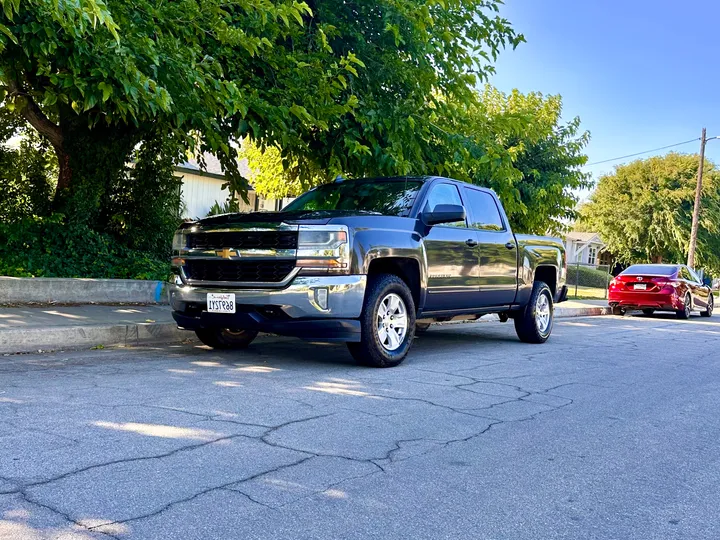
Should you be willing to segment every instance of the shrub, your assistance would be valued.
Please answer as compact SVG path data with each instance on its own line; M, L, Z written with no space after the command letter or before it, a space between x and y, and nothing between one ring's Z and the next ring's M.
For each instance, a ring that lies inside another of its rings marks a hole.
M609 280L607 271L585 266L568 265L567 278L567 285L575 285L600 288L607 288Z
M0 222L0 275L16 277L75 277L98 278L149 279L164 280L170 275L169 261L167 257L122 246L110 235L97 232L84 225L71 225L64 223L64 216L56 214L46 218L36 217L22 219L10 224Z

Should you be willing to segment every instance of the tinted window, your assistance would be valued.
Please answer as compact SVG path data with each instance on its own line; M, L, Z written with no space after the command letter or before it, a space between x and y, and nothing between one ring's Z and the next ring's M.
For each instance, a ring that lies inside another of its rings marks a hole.
M655 265L647 264L645 265L632 265L621 273L625 275L629 274L636 275L653 275L670 276L674 274L678 271L678 266L674 265Z
M376 181L363 180L328 184L321 186L304 194L287 206L284 211L288 212L299 211L362 211L375 212L385 215L408 217L422 182L416 180L398 181Z
M505 229L499 210L493 196L485 192L466 188L465 187L464 192L471 214L471 220L470 227L481 230L500 231Z
M693 277L689 271L686 267L682 267L681 270L680 274L682 279L689 281L694 281Z
M432 189L428 196L424 211L433 211L437 205L446 204L458 205L462 206L462 202L457 187L451 184L437 184ZM460 222L442 224L441 226L466 227L467 226L465 221L458 221Z
M688 270L691 276L692 280L698 283L702 283L702 281L697 274L693 269L688 268Z

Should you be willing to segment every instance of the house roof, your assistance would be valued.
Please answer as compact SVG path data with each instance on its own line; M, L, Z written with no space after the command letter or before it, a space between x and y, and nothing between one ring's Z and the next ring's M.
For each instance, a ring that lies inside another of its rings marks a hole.
M224 176L224 171L220 162L213 154L205 153L203 155L206 167L202 168L198 160L194 158L181 163L177 165L178 168L195 171L198 171L199 174L206 173L213 175ZM242 175L247 177L249 174L249 170L247 164L247 160L243 159L244 160L238 160L238 167Z
M598 233L594 232L571 232L566 235L566 239L571 240L583 242L590 242L594 240L598 243L602 243Z

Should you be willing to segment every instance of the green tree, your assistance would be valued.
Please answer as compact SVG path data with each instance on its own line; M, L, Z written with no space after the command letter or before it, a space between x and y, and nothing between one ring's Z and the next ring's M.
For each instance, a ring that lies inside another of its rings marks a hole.
M582 171L582 166L588 161L583 149L589 143L590 133L580 129L580 120L577 116L568 122L562 122L562 100L559 95L547 96L535 92L523 94L515 90L508 95L499 92L487 86L481 98L493 130L503 142L512 159L513 172L503 168L493 171L488 181L482 171L474 176L473 181L495 188L501 197L514 229L520 232L538 234L562 234L577 217L578 191L592 187L591 175Z
M687 258L699 156L670 153L665 156L651 158L616 167L615 172L601 177L589 203L583 206L581 210L583 224L599 233L610 250L623 263L650 262L682 263ZM706 162L702 199L702 208L698 239L697 267L704 267L715 274L720 270L720 174L711 162Z
M287 163L296 163L299 179L314 175L315 171L396 174L427 168L431 163L453 160L455 139L436 125L442 118L455 114L474 100L473 85L492 71L489 65L502 47L522 40L497 13L499 0L383 0L375 2L268 0L183 0L169 3L155 0L0 0L0 78L10 106L50 141L58 157L59 171L55 204L76 220L100 226L110 187L123 181L125 164L138 143L165 136L184 149L214 152L240 193L248 187L237 168L234 141L249 134L263 147L278 145Z
M523 94L515 90L507 95L487 85L483 92L475 95L471 106L454 110L453 115L436 119L446 135L432 155L414 162L406 174L433 174L450 176L494 189L502 200L514 230L521 232L542 234L546 233L559 234L576 218L577 191L591 187L590 176L580 168L588 160L583 151L589 139L589 132L580 132L579 117L563 124L561 117L562 103L560 96L544 96L538 93ZM371 167L349 170L334 170L329 174L319 171L303 181L297 176L297 163L290 163L282 157L283 152L278 147L269 147L264 150L247 138L241 145L240 157L247 159L253 186L260 195L273 198L297 195L305 189L331 180L337 173L345 176L398 174L392 169L386 171Z

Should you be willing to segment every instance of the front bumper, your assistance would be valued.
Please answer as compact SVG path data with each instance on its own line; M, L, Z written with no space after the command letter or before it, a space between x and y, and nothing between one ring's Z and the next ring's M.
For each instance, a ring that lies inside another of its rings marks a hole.
M360 326L359 319L363 305L367 278L363 275L352 276L298 277L285 289L245 289L196 287L171 284L169 290L169 298L174 318L181 328L192 330L207 328L222 328L249 329L312 340L335 341L360 341ZM235 293L237 310L235 314L207 313L207 293L223 293ZM327 304L323 304L325 293L323 289L327 291Z

